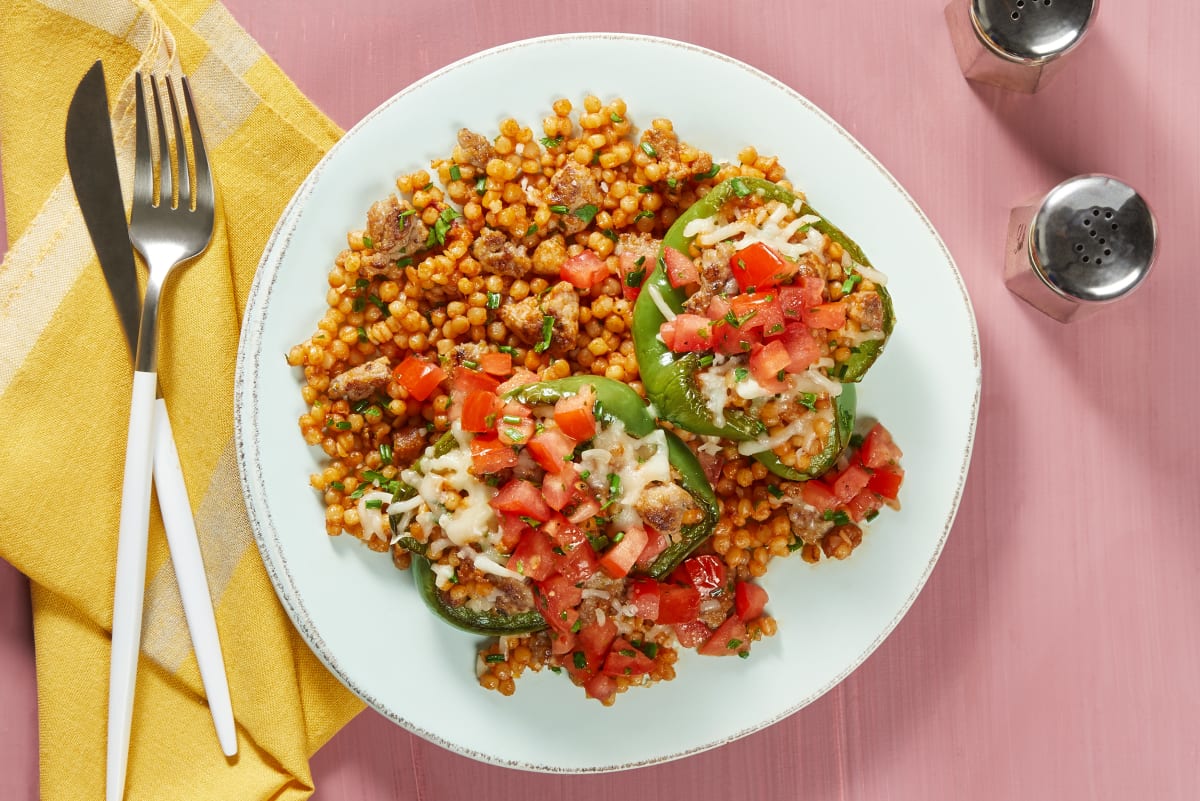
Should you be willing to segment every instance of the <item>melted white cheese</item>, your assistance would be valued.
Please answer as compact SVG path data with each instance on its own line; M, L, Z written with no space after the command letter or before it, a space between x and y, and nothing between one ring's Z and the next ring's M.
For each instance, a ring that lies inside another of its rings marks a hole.
M433 525L439 526L455 546L476 542L497 532L496 515L489 503L496 491L470 473L471 457L468 438L457 420L450 430L459 443L458 447L439 457L434 457L433 445L427 449L421 465L423 471L407 470L401 472L401 479L417 490L418 496L431 511L417 515L417 520L428 537L432 532ZM452 513L443 506L443 496L448 493L456 493L462 496L458 506Z
M357 508L363 533L363 541L368 542L374 539L388 539L386 535L386 525L383 508L391 503L393 496L389 493L378 491L366 492L358 501ZM374 508L368 507L367 503L376 501L380 502Z
M649 296L659 311L667 321L672 321L676 319L677 315L666 302L662 295L656 286L649 284L647 288Z

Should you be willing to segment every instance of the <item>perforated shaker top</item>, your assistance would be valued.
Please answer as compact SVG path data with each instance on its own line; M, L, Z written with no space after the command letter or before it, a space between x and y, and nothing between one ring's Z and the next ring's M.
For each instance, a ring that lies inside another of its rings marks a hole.
M1035 268L1050 285L1063 295L1091 302L1109 301L1128 293L1144 279L1153 264L1156 249L1157 227L1150 208L1137 192L1117 179L1101 175L1085 175L1070 179L1050 191L1031 224L1030 246Z
M1002 51L1022 60L1037 60L1060 55L1071 49L1081 40L1091 21L1097 4L1096 0L972 0L972 12L980 34Z

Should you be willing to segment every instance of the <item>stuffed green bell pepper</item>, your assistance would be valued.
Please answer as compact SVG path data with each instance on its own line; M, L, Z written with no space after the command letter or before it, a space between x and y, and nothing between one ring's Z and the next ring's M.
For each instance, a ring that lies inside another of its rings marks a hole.
M582 376L512 387L505 391L475 390L465 397L449 433L412 467L398 473L404 488L385 506L395 543L411 552L418 590L433 611L456 627L481 634L516 634L556 627L573 615L589 589L608 596L623 592L626 579L652 580L669 575L711 533L719 517L716 498L695 455L676 436L658 427L642 399L631 388L609 379Z
M737 177L721 182L677 219L664 238L662 255L642 287L634 309L633 332L642 381L658 415L693 433L737 441L740 453L753 456L778 475L794 480L814 478L828 470L849 441L855 413L854 386L882 351L895 322L885 276L873 269L858 246L791 192L766 180Z

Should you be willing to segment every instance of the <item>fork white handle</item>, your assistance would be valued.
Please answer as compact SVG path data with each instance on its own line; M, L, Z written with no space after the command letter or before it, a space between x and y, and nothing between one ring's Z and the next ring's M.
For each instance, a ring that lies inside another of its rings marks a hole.
M108 711L106 789L106 801L122 801L125 782L140 641L146 569L153 446L154 412L157 378L155 372L135 371L134 375L122 494L114 594L110 680Z
M153 477L175 574L202 681L219 742L224 755L231 757L238 753L233 713L221 647L215 620L213 605L186 486L165 402L161 397L154 404L154 428Z

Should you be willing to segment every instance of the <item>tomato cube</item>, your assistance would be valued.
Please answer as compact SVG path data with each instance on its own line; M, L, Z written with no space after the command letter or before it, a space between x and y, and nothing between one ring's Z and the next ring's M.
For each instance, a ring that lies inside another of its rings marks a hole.
M619 257L619 275L621 282L624 300L632 302L637 298L645 278L653 267L652 263L647 265L644 257L636 256L626 249Z
M802 498L806 504L813 507L820 513L833 510L840 504L832 488L822 480L814 479L805 482L802 488Z
M569 282L577 288L587 290L602 282L609 274L607 263L592 251L585 249L579 254L564 261L560 268L560 279Z
M659 613L656 621L663 624L675 624L684 623L696 619L699 613L700 601L700 592L695 587L689 586L661 585L659 589L660 596L659 605Z
M861 461L867 468L878 469L890 465L895 465L903 455L902 451L895 443L890 433L882 424L876 423L864 438L860 452Z
M499 385L496 389L497 394L502 396L515 389L529 384L536 383L540 380L535 373L522 367L517 369L511 377Z
M458 398L464 398L474 391L486 391L496 393L500 384L496 378L479 370L470 369L464 366L459 366L454 371L451 381L451 389L452 395Z
M610 547L600 561L600 566L611 578L621 578L628 574L648 542L648 536L644 528L637 526L632 526L624 532L620 540Z
M554 572L555 556L550 539L542 532L531 528L522 535L520 541L507 562L507 568L535 581L541 581L547 578Z
M767 592L759 585L750 582L738 581L735 588L735 608L737 616L744 621L755 620L763 614L768 598Z
M580 499L573 507L566 510L568 514L568 519L573 523L581 523L592 518L599 514L601 507L600 503L596 499L591 497Z
M480 365L482 370L487 374L499 377L509 376L513 370L512 354L507 353L487 353L480 357Z
M713 321L712 326L712 347L718 352L725 355L749 354L752 350L754 345L761 342L761 329L755 328L736 327L725 321Z
M559 546L565 553L556 559L556 569L562 577L573 583L585 581L595 574L599 569L598 557L591 545L585 538L582 543L572 546Z
M724 562L718 557L710 554L706 554L689 558L683 564L691 584L699 591L701 596L707 596L724 587L726 576L726 570Z
M518 516L509 514L500 514L500 528L501 536L499 544L500 550L505 553L511 553L517 546L523 533L530 528L529 524L522 520Z
M520 516L526 516L538 521L548 521L552 514L539 489L529 481L518 479L513 479L503 486L490 503L496 510ZM512 448L506 448L510 453Z
M560 656L568 653L575 649L576 639L575 633L567 632L555 631L551 642L552 650L552 654Z
M490 431L496 427L497 415L499 404L498 396L493 392L482 390L476 390L468 394L463 402L461 424L464 431L479 433Z
M542 494L549 506L556 511L561 511L567 506L571 499L574 476L565 472L556 474L549 473L544 477L542 487Z
M632 583L629 599L636 606L638 616L646 620L657 621L660 613L660 584L652 579L640 579Z
M530 419L523 418L516 422L503 419L508 415L501 415L496 424L497 436L502 443L510 446L527 444L533 436L537 425Z
M530 453L538 464L549 473L558 473L568 470L574 470L574 466L570 460L575 447L576 443L560 431L549 430L536 435L530 439L527 447Z
M594 675L585 682L584 687L587 696L602 702L608 702L616 695L616 683L613 677L602 672Z
M494 436L476 436L470 443L472 461L472 465L476 473L480 475L495 473L508 468L514 467L517 463L517 455L510 446L502 442Z
M596 422L594 413L595 393L592 385L585 385L574 395L565 397L556 402L554 409L554 419L562 432L578 442L584 442L593 438L596 432Z
M678 288L699 282L700 278L698 269L692 259L672 247L667 246L664 250L663 256L668 280L672 287Z
M881 467L875 471L867 485L867 489L888 499L893 500L897 499L904 476L904 471L898 467Z
M846 318L846 305L841 302L820 304L805 311L802 315L803 322L811 328L833 330L841 329L845 324Z
M711 637L712 631L703 621L693 619L689 621L674 625L675 634L681 646L685 648L694 648L703 644Z
M709 305L705 313L710 320L722 320L731 310L731 306L728 300L720 295L716 295L710 300Z
M442 368L435 364L415 356L410 355L394 369L393 376L411 397L419 401L424 401L429 397L445 377L446 373Z
M728 618L713 633L706 643L697 650L701 654L711 656L730 656L749 649L750 645L745 625L736 615Z
M755 242L731 256L730 264L733 274L739 285L744 290L754 287L761 288L774 286L788 279L797 269L795 264L786 260L778 251L761 242Z
M594 623L581 629L577 636L577 642L580 648L590 657L599 657L605 654L617 636L617 628L612 619L606 619L603 624Z
M785 327L784 333L780 340L789 354L790 360L785 370L791 373L800 373L805 371L814 363L821 358L820 346L808 327L802 324L790 324Z
M635 565L640 568L648 568L658 556L670 546L670 539L663 533L648 526L646 528L648 541L646 546L639 555Z
M707 318L696 314L685 313L677 316L674 321L662 324L665 326L670 325L670 347L673 352L681 353L707 350L713 347L713 322ZM664 345L668 340L664 335Z
M833 492L841 504L847 502L865 488L870 480L871 474L859 464L852 463L834 479Z
M612 644L608 652L602 669L604 673L613 676L632 676L643 675L650 672L654 666L654 662L646 654L635 648L625 638L617 638Z
M845 509L847 514L853 522L858 523L865 519L867 515L881 508L884 502L883 497L867 488L861 491L845 504Z
M756 346L752 351L749 363L751 373L756 381L769 391L778 393L786 390L788 385L786 381L786 368L791 364L791 357L785 345L780 340L774 340L762 345Z

